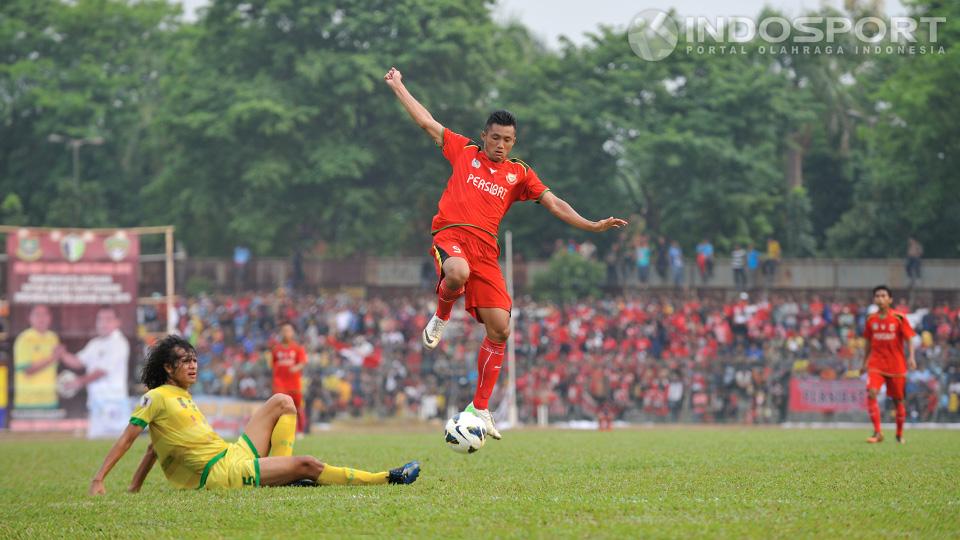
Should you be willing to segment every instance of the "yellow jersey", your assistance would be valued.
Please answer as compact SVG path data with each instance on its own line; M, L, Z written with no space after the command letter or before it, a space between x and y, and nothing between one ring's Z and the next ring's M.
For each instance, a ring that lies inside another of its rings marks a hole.
M28 328L19 334L14 343L14 367L15 371L14 386L14 408L56 408L59 403L56 390L57 368L57 362L52 363L38 372L29 375L25 372L34 363L48 359L60 343L57 335L53 331L39 332L32 328Z
M173 385L163 385L147 392L141 399L130 420L132 424L149 428L150 437L158 460L168 481L177 488L197 488L209 464L226 452L228 445L211 427L186 390Z

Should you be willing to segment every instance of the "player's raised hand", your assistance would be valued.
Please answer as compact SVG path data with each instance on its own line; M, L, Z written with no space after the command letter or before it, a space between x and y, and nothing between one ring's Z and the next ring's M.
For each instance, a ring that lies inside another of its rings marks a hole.
M93 496L102 495L107 494L102 480L92 480L88 491L88 495Z
M622 228L628 225L627 221L622 219L613 217L612 216L602 220L597 221L594 228L595 232L603 232L613 228L617 229Z
M402 74L395 67L391 67L391 69L385 74L384 79L387 84L392 87L402 84Z

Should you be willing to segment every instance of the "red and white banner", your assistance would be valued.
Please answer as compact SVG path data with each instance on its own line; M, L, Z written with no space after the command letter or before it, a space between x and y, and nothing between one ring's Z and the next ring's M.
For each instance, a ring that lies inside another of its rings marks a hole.
M23 228L7 235L8 272L7 279L13 359L11 428L27 430L58 428L74 429L90 420L91 426L120 424L120 416L128 415L125 406L130 370L136 351L138 276L140 247L138 234L122 230L55 230Z
M866 389L865 383L858 379L834 380L823 380L816 378L793 378L790 383L790 395L789 408L791 412L842 412L865 411Z

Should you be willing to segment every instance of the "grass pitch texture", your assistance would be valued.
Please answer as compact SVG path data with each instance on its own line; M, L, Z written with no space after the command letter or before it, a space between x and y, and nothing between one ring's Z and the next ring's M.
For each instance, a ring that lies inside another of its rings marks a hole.
M480 452L464 457L445 448L441 428L434 434L318 434L297 442L296 453L311 453L330 463L380 471L418 458L424 467L419 481L412 486L281 488L210 492L178 491L167 486L157 466L139 495L125 494L125 487L148 441L142 437L108 478L106 497L89 498L84 491L110 445L105 441L0 439L0 538L76 538L81 537L222 538L407 537L414 538L699 537L760 538L779 537L862 538L895 537L960 538L960 431L907 431L908 445L898 446L891 435L882 445L866 445L867 430L801 430L714 428L665 428L595 432L526 430L506 432L504 441L489 441Z

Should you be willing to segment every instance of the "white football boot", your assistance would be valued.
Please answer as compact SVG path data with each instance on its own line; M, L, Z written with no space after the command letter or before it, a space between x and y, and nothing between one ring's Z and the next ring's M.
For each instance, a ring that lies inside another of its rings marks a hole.
M502 436L496 427L491 412L487 409L476 409L472 402L465 410L465 412L471 412L484 421L488 435L497 440L501 440Z
M434 315L422 332L422 340L424 347L431 350L437 347L441 339L445 327L448 322Z

